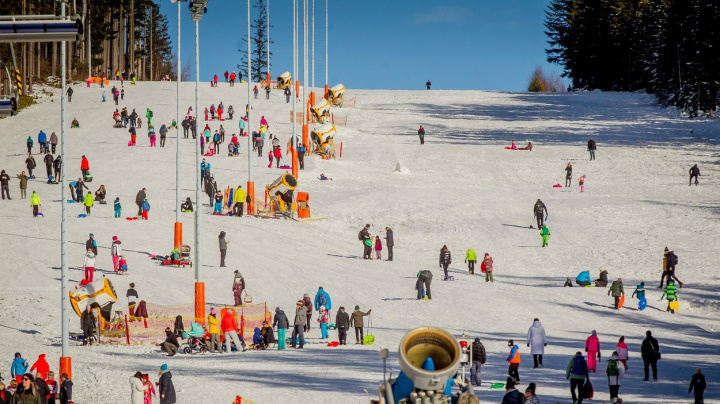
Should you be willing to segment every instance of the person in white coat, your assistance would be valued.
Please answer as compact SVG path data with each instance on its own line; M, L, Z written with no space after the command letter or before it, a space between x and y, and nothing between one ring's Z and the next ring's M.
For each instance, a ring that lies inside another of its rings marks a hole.
M617 351L613 351L612 355L608 360L606 371L610 394L611 403L616 403L619 401L618 397L620 385L625 372L625 368L619 359Z
M531 348L531 353L533 356L534 364L534 368L543 368L542 357L544 353L544 348L547 344L546 333L538 318L535 318L533 323L528 332L527 337L527 346Z
M136 374L129 379L129 381L131 388L131 404L144 404L144 393L146 388L143 384L141 372L136 372Z

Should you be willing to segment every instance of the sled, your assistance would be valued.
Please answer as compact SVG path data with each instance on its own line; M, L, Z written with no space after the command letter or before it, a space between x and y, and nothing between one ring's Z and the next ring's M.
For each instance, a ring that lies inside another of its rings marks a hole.
M76 201L71 199L72 200L67 200L67 203L78 203Z
M330 347L335 347L339 346L339 341L330 341L332 342L328 342L327 346Z
M592 399L594 395L594 389L592 384L588 378L585 383L580 389L580 395L583 399L587 399L592 400Z
M362 345L373 345L375 340L372 329L372 320L369 316L368 323L369 333L363 337Z
M618 303L618 309L622 308L624 304L625 300L625 296L624 295L620 297Z
M126 217L126 220L138 220L138 218L136 217Z
M38 212L34 217L40 217L44 218L44 216L42 212Z
M647 301L645 297L643 297L639 299L638 305L638 309L641 311L642 311L646 308L647 304Z
M495 383L491 384L490 388L493 389L504 389L505 387L505 383L499 382L497 383Z
M555 184L551 187L556 188L560 188L564 187L560 184L558 183L556 184Z
M84 218L88 215L84 214L78 214L78 216L76 217L80 218Z
M679 302L678 300L674 300L669 303L669 308L672 310L678 311L679 309Z

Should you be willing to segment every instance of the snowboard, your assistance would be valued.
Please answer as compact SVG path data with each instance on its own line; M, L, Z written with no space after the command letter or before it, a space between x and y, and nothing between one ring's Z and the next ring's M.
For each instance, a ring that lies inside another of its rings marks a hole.
M625 296L624 295L620 297L618 303L618 309L622 308L624 304L625 300Z
M647 301L645 297L643 297L639 299L638 305L638 309L641 311L642 311L646 308L647 304Z

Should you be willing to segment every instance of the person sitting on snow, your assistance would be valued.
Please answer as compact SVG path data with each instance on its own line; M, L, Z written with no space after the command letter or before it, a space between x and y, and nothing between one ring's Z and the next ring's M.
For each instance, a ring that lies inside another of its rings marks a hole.
M95 201L101 204L106 204L105 197L106 199L106 188L102 184L99 189L95 192Z
M77 118L74 118L72 122L71 123L71 128L78 128L80 127Z
M591 285L591 280L589 271L581 271L576 278L576 281L577 285L582 286L587 286Z
M181 206L181 210L184 212L189 213L193 212L193 205L191 200L189 196Z

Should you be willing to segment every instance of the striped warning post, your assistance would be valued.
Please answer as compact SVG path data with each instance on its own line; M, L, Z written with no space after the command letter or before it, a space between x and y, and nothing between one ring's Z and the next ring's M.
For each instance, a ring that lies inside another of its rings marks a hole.
M21 78L20 70L18 69L15 70L16 76L16 80L18 89L18 93L19 95L23 95L24 94L23 89L22 76Z

